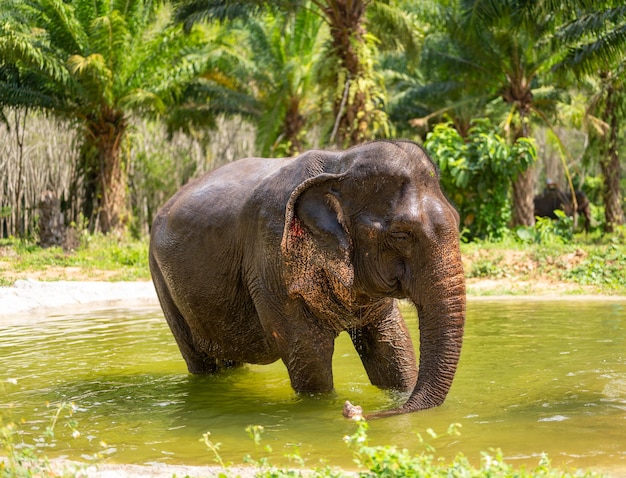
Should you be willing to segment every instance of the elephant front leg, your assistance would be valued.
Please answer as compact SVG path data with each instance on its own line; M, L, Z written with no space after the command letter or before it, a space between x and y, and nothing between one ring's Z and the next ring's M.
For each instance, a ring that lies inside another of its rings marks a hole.
M361 328L355 328L348 331L372 384L384 389L394 389L402 391L408 391L413 389L417 380L418 370L414 348L409 332L398 308L394 306L384 317Z
M316 331L300 335L285 343L283 349L282 359L286 366L290 377L292 387L296 392L313 393L327 392L333 390L332 358L334 350L334 336L330 334L321 334Z

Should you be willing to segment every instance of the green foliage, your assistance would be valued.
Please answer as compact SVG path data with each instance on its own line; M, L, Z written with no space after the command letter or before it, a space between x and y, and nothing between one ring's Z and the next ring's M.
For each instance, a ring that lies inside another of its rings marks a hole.
M11 254L7 253L4 259L14 271L44 270L50 267L73 267L83 269L85 275L96 274L100 271L112 271L106 275L106 280L147 280L150 276L148 266L148 239L134 240L128 237L115 237L111 235L85 235L82 239L82 243L75 251L64 251L59 247L54 247L43 249L33 242L23 241L12 239L0 239L0 250L12 250ZM11 285L11 271L2 274L6 281L3 285ZM63 277L62 270L59 274Z
M484 477L521 478L544 477L564 478L575 477L591 477L598 476L593 473L580 471L570 472L552 468L549 460L544 454L536 467L528 469L507 464L500 450L493 450L488 453L481 453L480 467L475 467L464 455L460 454L448 464L443 458L436 456L436 451L431 442L443 437L454 437L459 435L460 424L452 424L442 436L429 428L424 435L417 433L417 440L422 451L415 453L392 445L380 446L371 446L368 442L368 425L366 421L359 420L355 432L343 439L352 453L359 470L357 475L352 471L329 467L306 469L304 460L297 454L288 456L295 465L286 469L272 466L267 459L249 462L256 467L255 478L300 478L305 476L315 478L344 478L357 476L361 478L442 477ZM247 427L248 432L258 448L262 427ZM218 456L218 462L223 463L218 453L219 444L213 444L208 438L210 434L205 434L204 439L210 451ZM223 478L234 476L226 466L219 476Z
M571 242L573 238L573 219L560 210L555 210L554 213L557 217L557 221L546 217L536 217L535 225L530 227L520 227L515 230L516 238L522 242L528 244L532 243L541 244L567 244Z
M312 143L306 134L308 129L313 127L315 121L319 121L319 116L315 111L320 101L319 90L316 85L314 72L318 68L323 44L328 35L319 14L313 10L307 8L298 10L293 16L268 13L261 19L251 19L241 33L247 44L250 59L246 73L255 85L259 113L256 118L258 127L256 141L259 154L266 156L292 156L310 148Z
M501 240L507 233L511 214L510 191L511 181L534 162L536 155L535 148L530 140L523 138L511 146L496 132L496 128L486 119L473 121L468 133L468 137L464 139L450 123L435 126L434 131L428 134L425 146L441 171L441 182L444 190L458 209L468 239L482 239Z
M567 280L571 280L584 285L594 285L617 289L617 288L626 286L626 251L623 246L616 244L611 244L593 252L578 265L563 272L563 278Z
M505 274L505 270L498 264L502 260L502 256L498 256L494 258L482 258L473 262L472 263L470 271L468 271L467 276L469 278L502 278Z
M512 234L501 243L479 241L461 244L461 252L466 261L466 278L513 279L502 283L497 289L497 295L509 295L535 293L532 289L537 282L544 281L556 284L571 284L563 294L593 294L626 295L626 244L624 240L626 228L621 228L613 235L597 235L578 234L568 243L551 233L549 238L545 236L542 243L535 239L536 230L530 228L528 241L523 243L517 235ZM471 294L494 294L494 289L484 291L474 289L470 286ZM555 226L548 222L547 227L551 228ZM530 284L530 291L524 284ZM578 288L570 286L577 283Z
M220 30L196 29L188 35L183 35L181 26L172 25L172 6L167 2L88 0L57 1L37 0L6 0L0 12L4 20L0 25L0 107L40 108L77 124L81 133L80 158L76 165L77 174L84 178L76 183L84 187L85 216L91 219L99 218L99 226L103 232L124 228L126 219L127 154L121 149L131 115L169 116L172 128L188 127L190 123L211 127L217 115L227 109L228 92L240 86L234 81L231 88L224 88L226 74L221 74L218 82L211 73L217 63L225 64L222 46L218 41ZM190 104L200 99L202 115L195 114Z

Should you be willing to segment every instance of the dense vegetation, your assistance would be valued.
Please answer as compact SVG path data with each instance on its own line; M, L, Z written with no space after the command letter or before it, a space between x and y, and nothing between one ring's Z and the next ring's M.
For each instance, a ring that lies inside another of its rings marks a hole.
M535 223L532 199L548 176L565 188L583 189L593 202L594 228L610 233L624 223L625 180L620 175L624 155L626 8L619 0L542 2L471 0L430 0L419 2L400 0L88 0L5 0L0 7L0 223L0 236L38 237L40 194L49 189L58 200L64 223L79 231L132 231L137 237L146 233L155 210L188 178L243 155L293 155L313 147L345 147L375 138L407 137L424 144L441 167L443 185L461 212L467 240L505 238L512 227L532 228Z

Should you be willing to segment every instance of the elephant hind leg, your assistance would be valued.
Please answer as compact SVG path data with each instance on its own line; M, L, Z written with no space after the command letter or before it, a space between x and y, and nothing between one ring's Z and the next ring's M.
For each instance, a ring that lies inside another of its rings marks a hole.
M169 296L169 293L164 294L158 292L164 314L176 341L190 373L202 375L218 373L221 370L243 366L242 362L226 359L222 359L214 357L199 347L193 339L192 334L185 320Z
M230 360L220 359L212 357L196 345L190 329L185 319L175 303L167 286L159 267L154 258L150 255L150 268L158 298L168 324L176 341L182 356L186 363L189 372L195 374L212 374L224 369L236 367L242 365L242 363Z
M193 362L185 358L187 363L189 372L195 374L213 374L223 370L235 368L243 366L243 362L241 362L225 359L220 359L203 354L201 358L202 362L199 368L195 356Z

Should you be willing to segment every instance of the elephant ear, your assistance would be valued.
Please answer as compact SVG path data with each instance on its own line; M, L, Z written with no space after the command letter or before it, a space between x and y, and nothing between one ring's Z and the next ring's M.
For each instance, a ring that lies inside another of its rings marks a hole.
M321 174L302 183L292 193L286 207L285 224L281 246L282 253L287 267L287 287L291 296L300 295L308 302L316 302L332 291L341 298L348 299L354 280L354 270L351 262L352 242L346 224L340 199L338 186L342 176L331 174Z

